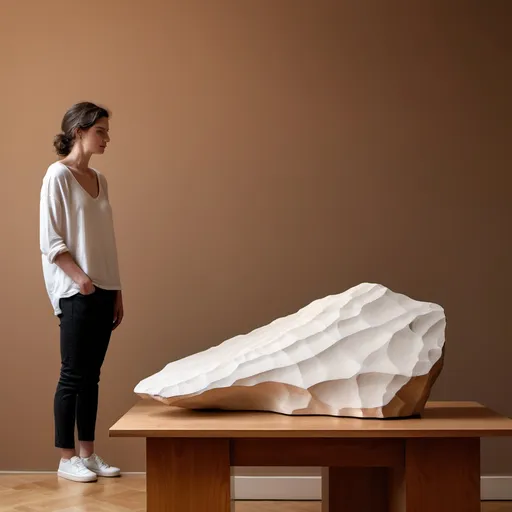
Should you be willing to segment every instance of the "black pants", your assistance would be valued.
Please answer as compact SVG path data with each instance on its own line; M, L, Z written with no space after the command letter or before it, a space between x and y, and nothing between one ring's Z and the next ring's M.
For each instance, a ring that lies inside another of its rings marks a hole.
M79 294L60 300L61 315L60 321L61 372L54 399L55 439L55 446L59 448L75 449L75 421L77 428L79 441L94 441L98 404L100 371L111 339L116 292L97 288L93 294L86 296Z

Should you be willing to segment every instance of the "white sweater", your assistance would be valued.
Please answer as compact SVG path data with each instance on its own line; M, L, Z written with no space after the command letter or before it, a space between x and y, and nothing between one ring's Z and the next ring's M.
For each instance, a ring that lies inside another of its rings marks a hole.
M43 179L40 197L40 247L42 254L43 273L47 292L56 316L61 313L59 302L61 298L69 297L79 292L79 286L61 269L55 263L55 258L61 253L69 251L77 264L90 278L95 286L109 290L121 290L121 285L112 211L109 201L107 180L103 175L94 169L98 176L99 192L97 198L93 198L79 183L71 171L63 163L55 162L48 169Z

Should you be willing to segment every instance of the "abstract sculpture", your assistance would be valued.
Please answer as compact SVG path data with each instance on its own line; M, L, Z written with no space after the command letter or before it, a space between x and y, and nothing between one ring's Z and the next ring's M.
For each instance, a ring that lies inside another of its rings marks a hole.
M246 334L235 336L214 347L167 364L161 371L141 381L133 391L141 397L154 399L169 405L192 409L254 410L296 415L326 415L371 418L406 417L420 415L443 365L446 320L443 308L437 304L414 300L378 284L363 283L341 293L316 300L294 313L275 320Z

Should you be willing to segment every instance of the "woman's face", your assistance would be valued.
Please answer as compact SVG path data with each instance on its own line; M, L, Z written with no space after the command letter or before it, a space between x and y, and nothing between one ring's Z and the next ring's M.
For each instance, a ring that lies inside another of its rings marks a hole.
M92 154L103 154L110 140L109 133L109 120L106 118L101 118L91 127L85 131L81 131L81 139L79 139L82 144L85 151Z

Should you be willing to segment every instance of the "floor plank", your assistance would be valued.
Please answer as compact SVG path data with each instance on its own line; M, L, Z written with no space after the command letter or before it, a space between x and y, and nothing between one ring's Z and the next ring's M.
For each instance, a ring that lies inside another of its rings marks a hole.
M66 481L53 474L0 474L0 512L145 512L145 478L141 475L127 475L114 479L99 479L97 483L83 484ZM321 512L321 502L247 502L241 501L236 503L235 512ZM481 512L512 512L512 501L510 502L483 502Z

